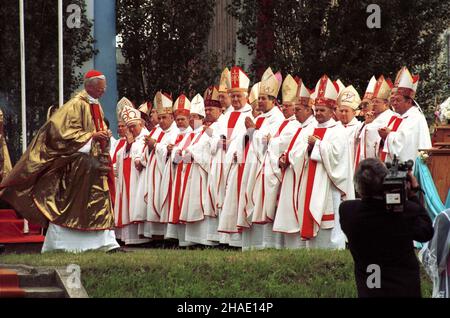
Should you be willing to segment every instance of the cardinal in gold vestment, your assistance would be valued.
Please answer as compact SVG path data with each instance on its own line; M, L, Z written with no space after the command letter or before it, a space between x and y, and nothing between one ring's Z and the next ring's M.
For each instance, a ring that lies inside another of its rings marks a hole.
M92 104L92 95L83 90L61 107L52 115L38 132L19 161L0 185L0 198L10 203L23 217L32 222L45 226L50 222L60 226L77 230L91 231L112 229L114 225L110 188L107 181L109 168L104 156L110 151L100 138L93 138L99 127L106 127L103 121L103 112L99 104ZM81 153L80 149L90 142L90 150Z

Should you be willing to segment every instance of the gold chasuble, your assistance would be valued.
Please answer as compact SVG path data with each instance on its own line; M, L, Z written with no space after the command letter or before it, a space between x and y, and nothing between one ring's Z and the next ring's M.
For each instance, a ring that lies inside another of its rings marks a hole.
M103 122L103 112L99 105L90 105L86 91L82 91L56 111L41 128L33 139L27 150L0 186L0 198L8 202L25 218L32 222L46 226L49 221L60 226L80 230L103 230L113 228L114 223L111 198L106 175L108 171L105 155L109 147L101 147L98 142L92 141L91 149L89 154L77 151L89 141L96 130L94 115L90 110L98 106L102 126L106 127Z

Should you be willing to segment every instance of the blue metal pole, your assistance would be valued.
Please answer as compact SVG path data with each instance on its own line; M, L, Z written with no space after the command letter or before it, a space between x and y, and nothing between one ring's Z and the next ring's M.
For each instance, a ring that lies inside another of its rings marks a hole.
M106 117L110 123L110 129L116 135L117 125L116 105L118 100L117 79L116 44L116 21L115 0L103 0L101 1L94 1L94 29L95 47L98 51L94 59L94 67L105 74L107 81L107 89L105 94L101 99L101 103Z

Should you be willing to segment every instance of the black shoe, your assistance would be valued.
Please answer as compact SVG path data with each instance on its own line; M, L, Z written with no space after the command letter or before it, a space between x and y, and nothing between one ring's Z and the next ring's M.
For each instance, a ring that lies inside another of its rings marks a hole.
M5 246L1 244L0 245L0 254L3 254L5 251Z

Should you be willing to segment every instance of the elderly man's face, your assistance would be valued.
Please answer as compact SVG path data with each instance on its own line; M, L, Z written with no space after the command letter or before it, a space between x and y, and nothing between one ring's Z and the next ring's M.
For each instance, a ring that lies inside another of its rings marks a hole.
M312 115L312 109L308 106L304 105L303 103L297 102L295 104L295 115L298 122L303 123Z
M338 114L337 112L338 118L341 122L344 125L348 124L355 116L355 110L350 107L346 106L340 106L338 109Z
M265 113L271 110L274 106L274 100L271 100L268 95L259 95L258 100L258 110L264 113Z
M380 98L373 98L371 102L372 108L376 116L388 109L388 101Z
M281 109L285 118L289 118L295 114L295 106L293 102L283 102L282 105Z
M128 124L128 128L129 130L135 138L138 137L141 132L143 127L143 123L141 122L136 122Z
M176 123L178 128L183 129L187 128L189 125L189 120L187 116L181 115L176 115Z
M126 130L127 128L124 122L120 121L118 124L118 127L117 132L119 136L120 137L124 138L126 134Z
M191 128L195 130L203 125L203 117L198 114L192 113L191 113L189 117L189 124L191 127Z
M400 94L396 94L391 97L390 102L391 106L393 107L395 111L401 115L403 115L408 110L412 107L412 101L408 98L405 97Z
M315 117L318 123L324 123L331 119L333 117L333 113L334 113L333 109L329 107L320 105L315 105Z
M86 82L85 87L87 93L92 97L96 99L100 98L105 93L106 89L106 80L102 79L93 79L93 80Z
M231 99L228 93L219 93L219 94L218 98L222 108L222 111L225 111L227 107L229 107L231 103Z
M241 109L246 105L247 101L247 97L245 93L243 92L232 92L231 94L230 92L231 102L231 103L235 110L237 110Z
M167 130L172 124L174 119L172 114L160 114L159 116L158 114L159 124L161 129L163 130Z
M206 118L205 116L205 121L210 122L215 122L220 116L222 112L221 113L221 108L217 107L206 106L205 108L205 112Z
M160 123L159 122L157 111L156 109L152 109L150 115L150 120L152 125L155 126Z

